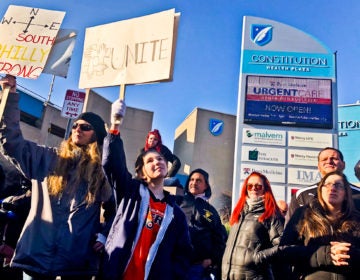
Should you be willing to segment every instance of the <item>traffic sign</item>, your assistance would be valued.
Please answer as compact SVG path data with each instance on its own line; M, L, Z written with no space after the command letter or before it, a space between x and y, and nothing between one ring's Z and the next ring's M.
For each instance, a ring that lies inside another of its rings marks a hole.
M62 109L61 116L68 118L74 119L78 117L81 114L83 107L85 99L86 93L72 90L67 90L66 93L63 106Z

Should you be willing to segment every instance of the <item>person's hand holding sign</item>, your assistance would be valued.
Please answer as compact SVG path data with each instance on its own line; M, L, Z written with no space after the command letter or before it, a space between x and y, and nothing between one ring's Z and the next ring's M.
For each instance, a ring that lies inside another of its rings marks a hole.
M126 110L126 106L125 101L121 99L117 99L113 104L112 102L111 113L112 123L116 124L120 124L122 119L125 115Z
M16 77L8 74L6 74L6 76L1 79L0 80L0 84L3 91L8 87L10 93L16 93Z
M124 100L122 99L118 99L112 103L111 112L111 126L109 132L116 135L119 134L119 127L126 112L126 105Z
M16 77L9 74L6 74L5 77L1 78L0 81L0 85L2 89L1 95L0 108L0 119L2 118L9 93L16 93Z

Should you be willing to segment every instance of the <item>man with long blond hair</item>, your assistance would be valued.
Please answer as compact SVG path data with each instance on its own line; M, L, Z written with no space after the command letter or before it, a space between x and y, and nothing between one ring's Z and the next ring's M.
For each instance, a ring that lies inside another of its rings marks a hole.
M24 279L55 279L58 275L63 279L90 279L98 273L100 257L110 227L115 213L115 203L112 190L103 172L101 164L101 149L104 138L107 134L104 121L96 114L89 112L83 113L74 121L70 137L62 142L59 149L50 147L40 146L33 142L24 139L20 129L19 95L16 91L16 78L7 74L0 82L1 87L11 87L0 129L0 136L3 146L7 153L18 161L25 174L32 181L31 192L31 208L15 250L11 265L24 270ZM101 207L104 208L105 224L100 224Z

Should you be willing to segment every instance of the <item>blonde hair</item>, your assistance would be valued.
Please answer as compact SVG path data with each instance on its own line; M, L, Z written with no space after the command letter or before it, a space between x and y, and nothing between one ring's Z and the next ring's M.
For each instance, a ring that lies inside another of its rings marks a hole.
M88 185L88 191L86 201L89 204L93 203L97 194L104 185L108 183L103 172L101 164L101 154L98 145L96 141L84 146L78 146L73 143L71 137L68 139L62 142L58 151L58 159L54 170L48 177L48 187L50 195L57 196L61 196L68 183L68 174L75 169L75 179L73 180L74 184L70 191L74 192L83 179Z

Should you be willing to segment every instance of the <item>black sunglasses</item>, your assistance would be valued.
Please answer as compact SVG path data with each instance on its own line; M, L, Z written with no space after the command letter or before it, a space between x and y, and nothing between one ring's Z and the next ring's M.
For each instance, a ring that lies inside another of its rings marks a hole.
M89 124L83 124L75 123L72 125L72 129L77 129L78 126L81 129L79 130L86 131L90 131L95 129Z

